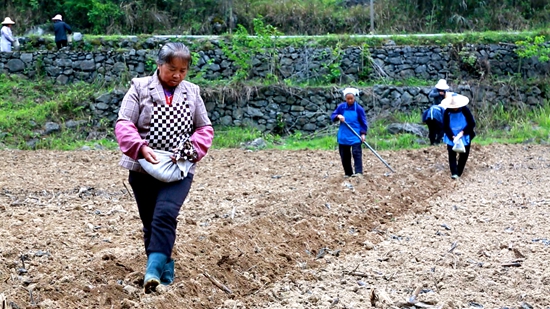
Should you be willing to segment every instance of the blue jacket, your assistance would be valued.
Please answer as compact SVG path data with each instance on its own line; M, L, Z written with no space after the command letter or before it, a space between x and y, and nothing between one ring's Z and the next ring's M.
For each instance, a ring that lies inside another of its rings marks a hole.
M441 95L440 96L439 91L437 88L433 88L429 93L428 96L433 99L433 104L438 106L445 97L445 95ZM448 89L447 91L449 91Z
M473 116L471 112L467 106L463 106L456 111L453 111L449 109L446 109L443 116L443 129L445 134L444 138L444 142L450 145L452 144L452 138L455 134L452 130L452 125L450 122L451 116L450 118L451 113L463 113L466 123L466 125L463 130L463 134L467 139L466 146L472 140L473 140L476 135L474 130L476 123Z
M368 125L366 117L365 112L362 106L355 102L355 104L357 107L358 119L360 126L361 130L360 130L359 134L366 134L368 129ZM354 105L348 106L346 102L342 102L344 103L339 104L336 109L331 115L331 119L333 122L337 120L336 116L340 115L343 115L345 109L349 109L350 110L354 109Z
M69 25L62 21L55 21L54 24L55 42L63 41L63 40L67 41L67 31L70 35L72 33L72 29Z
M438 105L433 105L423 112L422 117L422 122L425 122L429 119L433 119L440 123L441 124L443 124L443 114L445 110L444 108Z
M350 145L350 146L361 143L361 139L356 135L366 134L368 127L364 110L356 101L350 106L345 102L340 104L332 114L330 118L334 121L337 120L337 115L343 115L346 119L345 121L347 125L341 123L338 131L337 140L338 144L343 145Z

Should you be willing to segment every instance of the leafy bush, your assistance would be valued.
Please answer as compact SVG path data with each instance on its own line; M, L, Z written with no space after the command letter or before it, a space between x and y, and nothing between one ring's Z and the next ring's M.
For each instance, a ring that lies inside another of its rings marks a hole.
M24 32L37 25L42 25L54 15L61 13L74 28L84 33L109 34L119 33L124 34L215 34L232 33L238 30L239 24L251 33L255 25L253 20L263 15L265 22L290 35L359 34L370 34L370 4L348 5L347 1L333 0L310 0L306 1L294 0L168 0L158 1L136 0L132 1L112 0L26 0L24 1L6 1L0 11L5 16L17 16L20 29ZM549 28L550 5L545 0L488 0L484 1L472 0L451 1L445 0L388 0L386 1L374 1L374 29L376 33L395 34L406 33L462 32L495 30L506 31L513 30L517 31Z
M550 46L545 41L545 36L541 35L534 38L530 37L523 41L515 42L518 46L516 53L522 58L527 58L536 57L541 62L548 62L550 59Z

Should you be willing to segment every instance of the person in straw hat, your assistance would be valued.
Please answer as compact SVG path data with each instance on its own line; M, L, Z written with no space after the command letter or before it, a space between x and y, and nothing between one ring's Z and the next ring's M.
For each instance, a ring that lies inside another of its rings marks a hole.
M55 42L58 50L63 47L67 46L68 41L67 34L67 33L71 34L72 30L70 26L62 20L62 17L59 13L52 18L52 20L54 23Z
M436 145L442 142L443 134L443 113L445 109L440 105L441 102L445 97L446 92L450 89L445 79L440 79L433 89L428 93L429 98L433 99L433 104L428 109L423 112L422 117L422 122L428 126L430 143L432 145Z
M450 88L445 79L440 79L438 82L430 92L428 96L433 99L433 104L438 106L445 97L446 91L447 93L450 89Z
M0 51L5 52L10 52L12 51L12 47L15 41L15 39L12 33L11 26L16 23L8 17L6 17L2 23L0 43Z
M451 92L447 92L445 99L442 100L441 105L446 109L443 115L443 125L444 135L443 140L447 145L449 160L449 165L452 179L457 179L462 176L470 151L471 142L476 135L474 131L476 123L470 109L466 106L469 102L468 97ZM465 152L459 154L458 163L457 162L457 153L452 149L460 139L464 145Z

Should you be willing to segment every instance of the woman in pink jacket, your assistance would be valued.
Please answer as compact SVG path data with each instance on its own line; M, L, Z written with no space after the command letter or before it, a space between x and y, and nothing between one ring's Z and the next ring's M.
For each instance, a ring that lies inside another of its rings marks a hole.
M184 80L191 64L191 55L185 44L169 42L158 51L157 68L153 76L133 79L131 85L122 102L115 128L115 132L120 148L123 153L120 165L129 170L129 182L133 190L143 227L145 249L147 260L144 281L144 288L146 293L154 292L159 284L167 285L172 283L174 276L174 261L171 256L176 237L177 216L190 189L195 172L195 166L206 154L212 143L214 132L198 86ZM159 163L158 150L173 152L172 161L183 159L194 164L185 174L182 170L182 179L170 182L161 181L144 171L138 160L143 159L154 165Z

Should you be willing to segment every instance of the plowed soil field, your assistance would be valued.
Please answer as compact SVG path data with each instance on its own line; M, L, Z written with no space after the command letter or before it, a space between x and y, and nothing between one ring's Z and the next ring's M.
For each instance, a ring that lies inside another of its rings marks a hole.
M514 308L550 308L550 147L538 145L494 145L482 147L474 144L465 174L458 180L450 179L445 146L416 150L379 153L397 172L392 174L369 150L364 150L365 177L343 179L343 172L337 151L213 150L199 164L192 188L180 214L175 248L176 278L174 283L151 294L143 294L142 281L146 259L142 241L141 223L125 170L117 165L120 154L114 151L0 151L0 302L7 308Z

